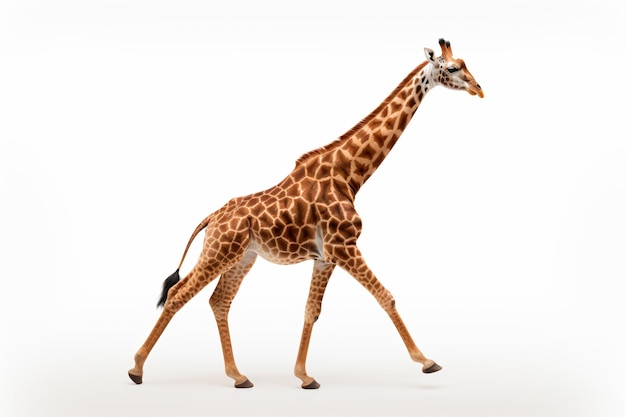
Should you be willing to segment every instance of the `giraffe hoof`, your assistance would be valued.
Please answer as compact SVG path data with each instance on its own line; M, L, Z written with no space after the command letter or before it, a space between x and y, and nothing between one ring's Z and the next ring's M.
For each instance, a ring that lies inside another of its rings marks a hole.
M140 375L134 375L129 372L128 374L131 380L136 384L142 384L142 376Z
M301 387L304 389L310 390L312 389L316 389L320 388L320 384L317 381L313 380L312 382L306 385L303 384Z
M238 388L252 388L254 385L250 380L246 379L246 380L239 384L235 383L235 387Z
M427 368L423 369L423 373L429 374L430 373L434 373L441 370L442 368L441 366L436 363L433 363L432 365Z

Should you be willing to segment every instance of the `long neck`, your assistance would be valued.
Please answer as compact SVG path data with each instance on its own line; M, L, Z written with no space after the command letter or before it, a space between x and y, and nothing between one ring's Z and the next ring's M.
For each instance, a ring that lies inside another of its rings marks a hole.
M381 164L401 135L419 106L425 94L431 89L434 84L430 79L429 66L426 61L414 69L374 111L335 141L326 146L303 155L297 162L302 162L315 155L320 155L326 162L331 162L335 176L343 177L354 195Z

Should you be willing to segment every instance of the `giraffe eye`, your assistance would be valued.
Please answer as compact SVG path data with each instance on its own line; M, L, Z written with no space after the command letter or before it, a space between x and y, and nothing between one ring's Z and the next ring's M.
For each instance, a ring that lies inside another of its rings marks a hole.
M449 73L453 73L459 70L458 69L458 68L454 66L451 66L447 68L447 70Z

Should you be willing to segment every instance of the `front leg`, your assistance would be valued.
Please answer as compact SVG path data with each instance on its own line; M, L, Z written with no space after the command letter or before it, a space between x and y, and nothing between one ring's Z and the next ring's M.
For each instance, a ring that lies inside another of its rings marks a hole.
M310 288L305 311L305 319L298 354L294 371L295 376L302 380L302 388L307 389L316 389L321 386L311 377L306 373L306 359L311 335L314 324L317 320L321 312L321 305L325 290L335 266L321 261L315 261Z
M380 282L366 264L359 249L354 245L350 245L334 248L333 255L338 265L344 269L368 290L376 299L381 306L387 313L391 319L400 335L413 361L422 364L422 372L427 373L435 373L443 368L430 359L426 358L416 345L401 318L396 308L394 299L391 294Z

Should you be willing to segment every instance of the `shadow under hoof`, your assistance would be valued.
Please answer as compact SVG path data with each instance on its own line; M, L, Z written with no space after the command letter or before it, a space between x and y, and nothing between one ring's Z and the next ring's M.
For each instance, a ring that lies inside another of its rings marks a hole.
M235 387L238 388L252 388L254 385L250 380L246 379L245 381L239 384L235 384Z
M316 389L320 388L320 384L317 381L313 380L312 382L306 385L302 385L302 388L305 389L309 390L312 389Z
M138 385L141 384L142 384L142 376L140 376L134 375L129 372L128 375L133 382Z
M425 369L423 369L423 373L429 374L430 373L434 373L441 370L442 368L441 366L436 363Z

